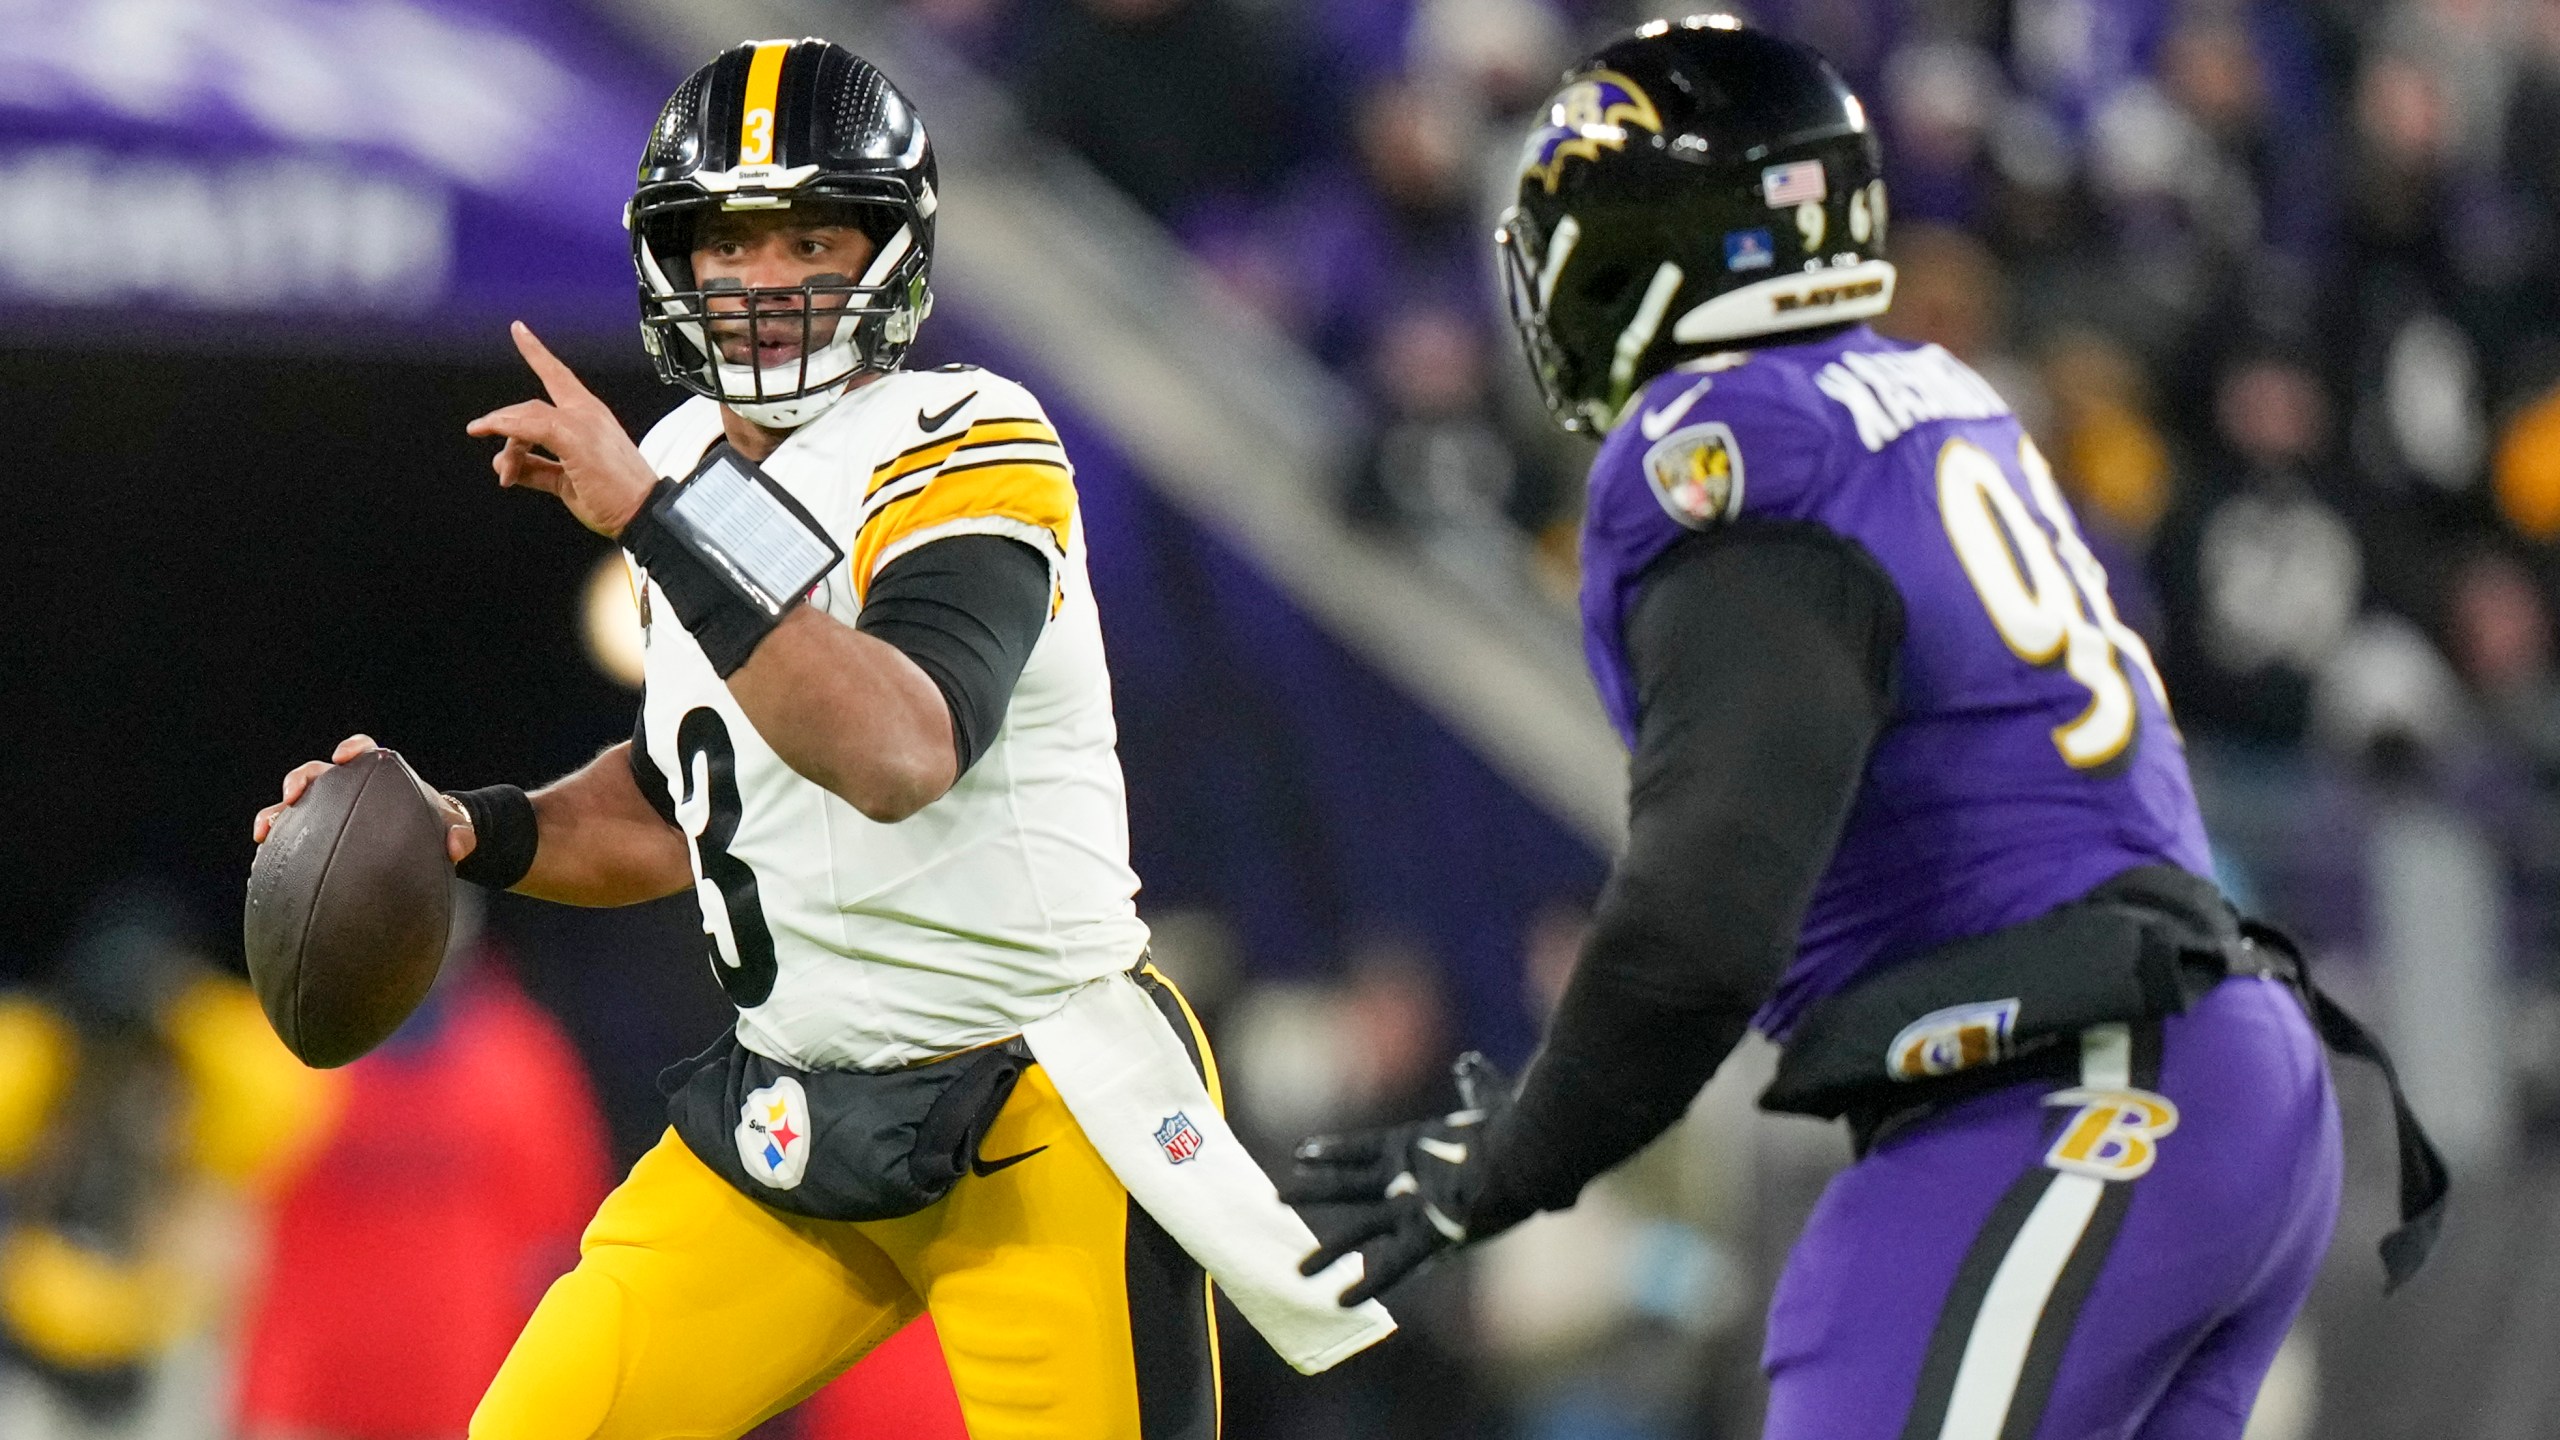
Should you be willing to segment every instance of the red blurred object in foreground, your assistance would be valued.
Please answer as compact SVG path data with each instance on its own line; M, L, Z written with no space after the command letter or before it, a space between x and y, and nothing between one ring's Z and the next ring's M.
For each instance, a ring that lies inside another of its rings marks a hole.
M315 1435L374 1440L462 1434L474 1407L547 1285L575 1262L578 1235L607 1190L605 1128L585 1072L560 1028L492 966L483 965L432 996L398 1035L344 1072L350 1081L341 1127L278 1202L271 1258L250 1331L239 1398L242 1433Z
M918 1318L794 1412L798 1440L969 1440L931 1319Z

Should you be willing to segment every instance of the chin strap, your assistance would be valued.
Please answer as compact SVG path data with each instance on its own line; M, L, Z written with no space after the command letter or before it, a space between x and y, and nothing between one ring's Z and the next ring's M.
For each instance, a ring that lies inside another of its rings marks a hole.
M786 400L762 402L728 399L720 401L725 407L751 423L768 430L792 430L813 421L849 394L856 375L849 375L823 391Z

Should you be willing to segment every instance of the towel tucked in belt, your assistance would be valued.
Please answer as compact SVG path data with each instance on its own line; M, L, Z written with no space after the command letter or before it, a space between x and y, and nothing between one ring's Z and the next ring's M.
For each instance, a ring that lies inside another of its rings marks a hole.
M1317 1247L1315 1237L1228 1128L1177 1036L1130 976L1118 973L1082 985L1054 1014L1025 1026L1022 1036L1093 1145L1135 1200L1198 1262L1277 1352L1301 1373L1316 1374L1393 1333L1395 1321L1376 1300L1347 1310L1338 1299L1359 1277L1361 1260L1353 1253L1314 1277L1300 1276L1297 1266Z

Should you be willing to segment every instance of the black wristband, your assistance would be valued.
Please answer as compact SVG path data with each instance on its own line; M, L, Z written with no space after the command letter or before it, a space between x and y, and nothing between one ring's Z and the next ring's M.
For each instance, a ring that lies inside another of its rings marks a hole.
M508 890L523 879L532 866L538 845L538 816L526 791L507 784L472 790L448 793L468 814L477 837L474 849L454 867L456 876L491 889Z
M717 673L724 681L742 666L779 621L750 604L718 576L709 564L670 534L659 514L679 488L675 481L661 480L617 540L659 586L680 624L692 635Z

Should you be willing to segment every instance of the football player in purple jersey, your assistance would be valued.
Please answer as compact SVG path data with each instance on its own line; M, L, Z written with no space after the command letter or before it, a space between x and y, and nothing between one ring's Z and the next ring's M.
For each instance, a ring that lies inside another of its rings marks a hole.
M2341 1191L2341 1131L2322 1044L2381 1063L2372 1038L2314 987L2281 934L2240 918L2218 891L2169 700L2142 639L2124 623L2046 463L1995 390L1943 349L1885 340L1866 326L1893 298L1880 152L1860 102L1819 55L1721 16L1650 25L1575 66L1522 150L1518 196L1497 237L1518 330L1551 410L1565 428L1599 434L1582 545L1585 647L1605 707L1632 752L1629 843L1544 1045L1515 1094L1473 1056L1459 1066L1464 1110L1432 1121L1303 1143L1285 1193L1318 1217L1313 1269L1357 1248L1371 1295L1437 1254L1559 1207L1675 1122L1748 1028L1783 1046L1765 1107L1848 1120L1858 1159L1829 1186L1779 1280L1767 1332L1768 1437L1829 1440L2235 1437L2328 1246ZM2402 1105L2402 1227L2383 1246L2393 1284L2416 1267L2440 1219L2444 1169Z

